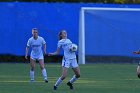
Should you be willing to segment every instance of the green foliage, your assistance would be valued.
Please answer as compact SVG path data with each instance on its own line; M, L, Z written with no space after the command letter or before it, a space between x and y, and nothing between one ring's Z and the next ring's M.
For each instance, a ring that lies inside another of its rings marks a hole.
M124 4L126 0L114 0L115 3Z
M115 3L119 4L117 3L122 4L139 4L140 2L140 0L0 0L0 2L16 2L14 1L23 2L76 2L74 3L82 2L89 3L87 2L94 3Z
M140 4L140 0L133 0L136 2L134 3Z
M14 62L19 62L24 63L25 62L29 62L30 57L28 55L28 60L25 60L25 56L21 56L9 55L0 55L0 62L11 62L9 63ZM61 62L63 56L59 55L57 56L44 56L44 61L47 62Z

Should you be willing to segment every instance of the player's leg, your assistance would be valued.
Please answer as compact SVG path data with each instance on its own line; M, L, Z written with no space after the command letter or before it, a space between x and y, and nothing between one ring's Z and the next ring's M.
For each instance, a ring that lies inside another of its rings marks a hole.
M74 68L72 68L75 74L74 77L78 79L79 77L80 79L80 68L78 67ZM72 83L76 80L70 80L71 84Z
M60 83L66 78L68 69L69 67L69 61L64 59L63 57L62 64L62 68L63 66L62 70L62 74L60 78L59 76L59 78L55 84L54 86L54 90L56 90Z
M77 61L78 60L74 59L70 61L73 61L71 62L71 66L75 74L69 81L67 84L70 88L71 89L73 89L73 84L80 76L80 69L77 63Z
M39 59L40 69L41 67L43 77L45 82L48 83L47 74L46 70L44 66L44 59Z
M139 79L140 77L140 66L138 64L137 71L137 75Z
M66 78L68 69L69 68L63 67L62 72L61 78L60 76L59 78L56 82L54 86L54 90L56 90L60 83Z
M70 88L71 89L73 89L73 84L80 76L80 71L79 67L75 67L77 68L73 68L73 70L75 74L69 81L67 84Z
M34 76L35 64L35 60L31 58L30 59L30 68L31 66L30 73L30 77L31 81L34 81Z

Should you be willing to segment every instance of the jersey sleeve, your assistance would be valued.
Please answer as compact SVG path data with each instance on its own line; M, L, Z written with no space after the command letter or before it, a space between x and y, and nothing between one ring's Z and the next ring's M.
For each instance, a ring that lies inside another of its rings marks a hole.
M27 47L30 47L31 43L31 42L30 38L27 43Z
M45 41L43 37L42 39L42 43L43 45L47 43Z
M58 48L61 48L62 44L60 41L59 41L57 45Z

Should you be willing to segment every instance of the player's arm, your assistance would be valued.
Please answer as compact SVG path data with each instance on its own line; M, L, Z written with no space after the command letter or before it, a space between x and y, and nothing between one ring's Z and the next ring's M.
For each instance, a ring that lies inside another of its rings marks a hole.
M30 38L27 43L25 54L25 59L28 59L28 53L30 45Z
M28 59L28 56L29 46L26 47L25 55L25 59Z
M46 44L44 44L44 55L46 55Z
M138 51L134 51L133 54L140 54L140 50L136 50Z
M50 56L57 55L60 53L60 48L58 47L56 51L52 53L47 54Z
M45 42L44 38L42 38L42 43L43 47L44 55L46 55L46 40Z

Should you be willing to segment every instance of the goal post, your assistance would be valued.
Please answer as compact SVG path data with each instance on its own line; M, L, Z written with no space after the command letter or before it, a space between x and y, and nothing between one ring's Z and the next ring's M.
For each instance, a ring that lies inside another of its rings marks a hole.
M85 64L86 62L85 54L86 56L85 49L86 49L85 44L85 37L86 39L85 32L85 23L86 25L85 20L85 11L94 11L92 12L97 11L122 11L120 12L125 11L129 11L127 12L132 11L139 11L140 13L140 8L115 8L101 7L81 7L80 11L79 20L79 39L78 40L79 44L77 45L79 45L78 56L78 63L81 64Z
M84 23L85 19L84 20L85 15L84 17L84 11L82 7L80 11L79 24L79 40L78 38L79 42L79 47L78 51L79 49L78 54L78 63L81 64L85 64L85 21Z

